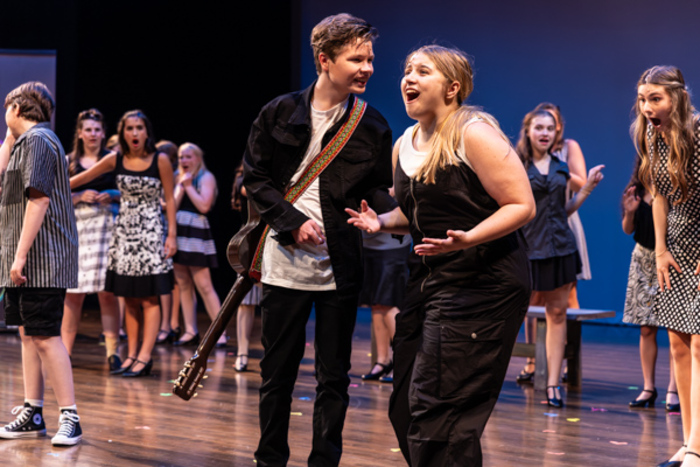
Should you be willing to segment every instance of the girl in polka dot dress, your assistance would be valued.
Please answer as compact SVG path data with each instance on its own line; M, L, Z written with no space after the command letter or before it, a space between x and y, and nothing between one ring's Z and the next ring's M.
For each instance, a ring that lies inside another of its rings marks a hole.
M684 439L685 443L664 465L685 467L700 466L700 356L700 228L700 127L682 73L676 67L656 66L644 71L638 83L638 95L635 110L637 116L631 130L640 158L640 179L653 196L652 207L656 241L655 246L656 265L659 288L654 307L660 325L668 328L681 408Z

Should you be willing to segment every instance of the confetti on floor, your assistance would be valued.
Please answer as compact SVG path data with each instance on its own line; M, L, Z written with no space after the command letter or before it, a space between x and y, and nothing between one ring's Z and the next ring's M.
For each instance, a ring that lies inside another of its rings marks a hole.
M294 416L302 416L302 412L291 412L290 414Z
M594 412L607 412L608 410L604 408L601 408L591 407L591 411Z
M637 390L640 388L637 386L629 386L628 389L631 390Z
M172 384L176 383L176 380L169 380L168 382Z
M46 454L54 457L59 457L59 454L57 453L53 453L50 452Z
M559 456L565 455L565 453L563 452L554 452L548 451L547 454Z
M391 448L391 452L392 452L396 453L401 451L400 448Z
M174 395L171 393L160 393L160 395L164 397L168 397Z
M624 445L628 445L628 442L624 442L614 441L612 440L608 442L612 443L611 444L620 446Z
M360 386L357 384L350 384L349 386L353 388L356 388Z
M572 422L579 422L580 420L580 418L568 418L567 421Z
M232 352L228 352L227 355L230 356L234 356L234 353Z
M554 430L543 430L543 433L556 433L556 431Z
M152 429L148 426L138 426L134 428L137 430L150 430Z
M544 413L545 416L552 417L557 417L560 415L556 413Z

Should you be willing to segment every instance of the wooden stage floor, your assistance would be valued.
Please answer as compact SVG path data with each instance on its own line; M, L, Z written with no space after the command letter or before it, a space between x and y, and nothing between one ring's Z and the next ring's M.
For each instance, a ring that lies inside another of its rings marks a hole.
M233 369L236 342L232 339L228 348L216 350L210 359L208 377L198 396L187 403L171 394L172 380L194 349L157 346L153 376L134 380L108 375L103 350L96 341L100 330L98 311L85 312L73 358L77 400L84 436L82 443L72 448L52 448L49 438L33 440L0 440L0 464L11 466L251 466L259 432L257 414L260 348L258 319L254 332L249 372L238 374ZM583 392L566 394L566 407L560 411L543 405L544 393L533 393L532 386L519 387L514 381L525 360L513 358L503 390L482 440L486 466L579 466L588 465L651 466L665 459L682 444L680 415L665 413L663 403L652 409L628 409L627 402L637 396L642 380L637 347L638 329L583 325ZM363 383L359 376L370 367L369 313L361 311L354 339L351 400L344 432L343 466L360 467L405 465L386 415L391 386L383 383ZM311 421L315 382L313 375L313 326L309 326L307 351L301 367L293 401L290 435L291 457L289 466L305 466L311 440ZM11 421L10 408L23 403L19 339L13 334L0 334L1 375L0 380L0 423ZM657 384L663 400L668 373L668 340L661 331ZM57 409L49 381L44 409L49 437L56 433ZM205 331L208 323L201 315L200 331ZM229 326L229 335L235 336L235 326Z

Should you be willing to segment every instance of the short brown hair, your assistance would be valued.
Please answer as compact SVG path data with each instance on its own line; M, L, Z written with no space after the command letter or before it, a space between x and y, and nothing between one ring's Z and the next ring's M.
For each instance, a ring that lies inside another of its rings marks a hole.
M51 93L46 85L37 81L32 81L23 84L11 91L6 97L4 105L5 109L16 104L20 110L19 116L27 120L39 123L50 121L55 106L55 102Z
M370 41L372 42L378 37L378 33L376 29L364 20L346 13L342 13L336 15L328 16L318 23L313 29L311 35L311 46L313 50L315 66L317 70L317 74L321 74L322 70L319 59L319 54L323 53L328 56L331 60L335 60L336 56L345 45L358 39L362 42Z

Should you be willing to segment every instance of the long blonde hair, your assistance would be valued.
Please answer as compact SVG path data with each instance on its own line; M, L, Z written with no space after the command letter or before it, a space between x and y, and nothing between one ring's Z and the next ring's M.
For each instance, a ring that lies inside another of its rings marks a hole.
M204 160L204 152L197 144L186 142L179 146L178 150L178 154L183 151L189 149L194 153L199 161L199 164L194 172L193 170L192 183L198 193L200 190L201 178L207 173L210 173L206 167ZM182 172L182 168L178 161L177 169L174 173L177 175ZM214 196L215 198L218 194L218 188L215 177L214 178L215 187Z
M460 85L456 99L458 106L438 127L425 160L417 170L415 176L417 180L427 184L434 184L437 171L442 170L452 165L458 165L460 161L455 152L460 145L466 124L472 119L479 118L497 130L504 140L510 144L495 118L478 107L465 105L465 101L473 89L473 73L469 58L464 52L458 49L445 47L437 45L426 45L408 54L405 63L405 68L413 55L420 53L424 55L435 64L437 70L444 75L448 84L457 81Z
M669 148L669 157L666 169L672 185L672 195L680 190L680 197L673 204L677 204L687 200L689 187L693 180L687 176L694 153L695 131L696 119L694 115L695 110L692 104L682 73L678 68L671 66L655 66L643 72L637 84L637 88L645 84L661 85L671 98L670 128L666 135ZM651 137L647 139L648 122L641 110L637 99L633 108L636 117L630 128L630 132L638 155L641 159L639 170L639 179L648 191L655 196L657 191L654 183L661 169L659 159L656 128L651 130Z

